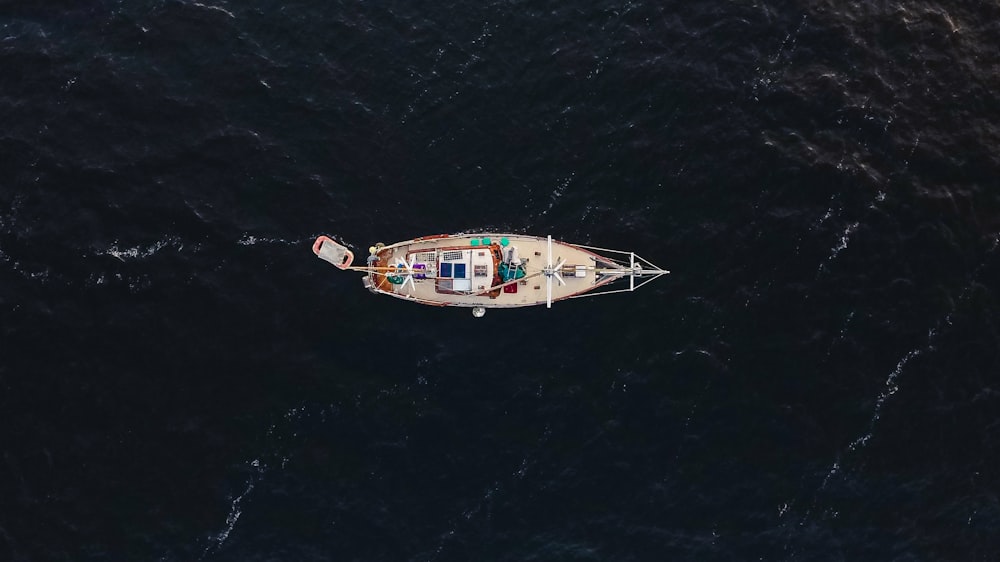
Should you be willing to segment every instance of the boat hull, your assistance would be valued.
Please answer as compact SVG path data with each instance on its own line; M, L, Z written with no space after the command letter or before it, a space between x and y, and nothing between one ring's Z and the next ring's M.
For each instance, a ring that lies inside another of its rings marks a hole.
M605 261L598 254L565 242L552 241L552 264L562 264L557 270L559 276L551 281L551 302L548 298L549 283L543 270L548 266L548 238L520 234L488 233L425 236L379 248L376 253L378 267L400 266L395 276L379 273L369 273L369 288L375 292L427 305L494 308L512 308L545 304L585 293L614 279L599 279L594 266ZM522 262L523 278L505 280L498 271L509 248L516 248ZM441 261L441 257L450 253L463 256L459 259L466 267L462 277L456 279L455 266L447 276L442 270L448 262ZM405 264L417 265L433 251L435 258L433 268L424 260L426 274L414 274L412 282L408 279ZM483 262L480 271L487 274L478 276L474 268L477 261Z
M597 269L612 262L594 252L566 242L551 241L551 265L549 238L509 233L484 233L480 234L445 234L421 237L385 246L378 246L368 260L372 270L366 274L365 285L373 292L427 305L460 307L511 308L541 305L581 295L614 281L616 277L598 274ZM504 269L514 269L506 263L513 248L519 258L521 278L506 278Z
M473 308L474 315L481 316L486 308L512 308L541 305L576 297L632 291L669 272L630 252L572 244L543 237L509 233L428 235L389 245L379 244L372 246L365 266L351 266L353 254L344 246L324 236L319 237L313 246L315 255L340 268L365 273L364 286L373 292L425 305ZM626 283L627 287L610 287L620 281Z

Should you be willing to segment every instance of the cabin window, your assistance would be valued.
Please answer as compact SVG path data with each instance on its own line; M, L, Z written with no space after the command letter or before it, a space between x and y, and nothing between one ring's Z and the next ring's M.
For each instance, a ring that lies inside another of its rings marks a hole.
M442 262L440 265L439 277L462 279L467 278L467 265L464 263L458 263Z

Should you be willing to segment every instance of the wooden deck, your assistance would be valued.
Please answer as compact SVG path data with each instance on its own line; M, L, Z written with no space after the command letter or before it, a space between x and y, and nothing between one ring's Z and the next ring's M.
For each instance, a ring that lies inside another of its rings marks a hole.
M526 271L526 277L515 284L517 292L507 292L499 288L483 294L471 294L459 292L442 292L436 289L436 280L430 276L400 285L393 285L383 273L370 273L375 291L426 304L450 306L498 308L528 306L546 303L546 276L540 272L547 266L547 238L507 234L478 234L418 239L384 247L377 253L378 261L374 265L386 267L396 264L399 260L408 260L413 253L447 249L489 249L494 252L492 286L501 284L497 266L501 262L495 251L500 248L497 242L502 238L508 238L510 246L517 246ZM560 285L556 279L552 280L552 302L590 291L611 281L609 277L600 277L593 269L604 259L591 251L553 240L552 247L553 265L565 259L561 272L565 285ZM493 242L490 246L472 246L473 240L482 240L486 236ZM576 266L584 266L578 278Z

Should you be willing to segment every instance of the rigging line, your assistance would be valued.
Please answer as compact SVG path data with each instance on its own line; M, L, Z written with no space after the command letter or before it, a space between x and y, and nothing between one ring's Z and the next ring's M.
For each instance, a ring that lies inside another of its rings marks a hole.
M641 287L651 282L661 276L669 274L669 272L665 272L663 273L657 274L644 281L630 290L637 290Z
M586 249L602 251L610 252L627 255L631 253L626 251L590 246L578 244L574 244L575 246Z
M631 292L631 289L619 289L615 290L596 292L590 292L582 294L565 297L568 299L580 298L593 297L607 295L617 293Z
M539 272L517 279L513 279L509 281L503 283L499 285L496 285L482 291L476 293L472 293L468 296L477 296L488 293L497 289L523 281L542 274L544 272L540 271Z

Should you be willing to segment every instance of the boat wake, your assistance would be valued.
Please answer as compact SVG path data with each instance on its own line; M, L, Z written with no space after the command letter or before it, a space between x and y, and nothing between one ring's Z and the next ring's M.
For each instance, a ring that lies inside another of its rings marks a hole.
M106 255L114 257L123 262L131 260L139 260L148 258L165 248L169 247L174 248L177 252L183 250L185 246L179 237L173 236L167 236L147 246L138 245L131 247L120 248L117 239L110 247L98 253L101 255ZM198 245L194 245L196 250Z
M186 255L201 254L213 249L210 242L192 242L175 235L166 235L151 243L139 244L124 244L117 240L107 247L90 249L89 257L111 257L126 265L116 267L105 261L91 262L95 265L82 281L82 285L87 287L110 286L124 284L132 294L153 287L156 276L149 268L152 261L160 259L164 256L182 254ZM71 286L81 284L80 280L59 275L46 267L38 269L23 264L7 254L0 247L0 263L7 263L27 279L44 283L55 279ZM253 246L274 245L296 246L311 242L312 237L292 240L244 234L242 238L235 241L236 245L247 247Z
M305 238L293 240L288 240L281 238L260 237L246 233L237 243L242 246L252 246L266 244L277 244L291 246L300 245L306 243L311 243L316 239L316 234ZM336 236L337 239L343 240L343 237Z

